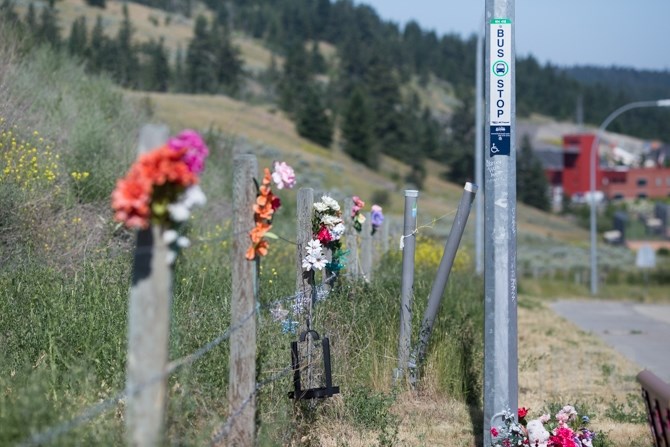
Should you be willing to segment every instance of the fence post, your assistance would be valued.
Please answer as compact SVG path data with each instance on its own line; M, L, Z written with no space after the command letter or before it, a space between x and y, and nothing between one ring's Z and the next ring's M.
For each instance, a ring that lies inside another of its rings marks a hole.
M370 282L372 279L372 256L373 246L371 218L371 214L369 211L366 215L366 219L362 226L361 249L361 272L366 282Z
M419 192L416 190L405 190L404 221L402 239L402 266L401 289L400 324L398 354L398 367L394 378L396 382L402 378L408 366L411 346L411 331L414 271L417 211L417 200ZM388 228L387 224L384 228Z
M166 397L166 378L162 377L168 358L168 344L172 286L172 271L167 261L169 248L162 239L162 228L154 225L147 229L138 231L137 236L129 303L127 375L126 381L127 405L125 417L128 445L141 447L161 445L163 432ZM166 126L147 125L142 128L138 145L139 154L162 144L167 140L169 131Z
M301 260L305 257L307 244L312 240L312 219L313 213L314 193L312 188L302 188L298 190L297 199L297 233L296 237L297 249L296 259L297 265L296 290L298 303L303 304L302 310L306 315L300 327L300 333L312 329L312 311L316 298L315 274L314 270L304 271ZM313 380L313 369L311 364L312 344L312 337L307 337L307 365L306 369L307 379L305 383L307 384L306 388L310 388L314 387Z
M242 446L253 446L255 442L255 410L256 366L256 327L255 308L256 262L245 259L245 254L251 243L248 233L255 226L253 208L257 193L253 179L257 174L257 161L255 156L247 154L234 156L233 165L234 178L233 183L233 236L231 325L238 325L230 340L229 383L229 415L237 414L232 422L227 445Z
M357 232L353 225L352 214L354 204L352 196L345 198L345 209L343 217L346 223L345 244L348 252L347 259L348 257L347 267L350 277L355 281L359 277L358 248L358 237Z

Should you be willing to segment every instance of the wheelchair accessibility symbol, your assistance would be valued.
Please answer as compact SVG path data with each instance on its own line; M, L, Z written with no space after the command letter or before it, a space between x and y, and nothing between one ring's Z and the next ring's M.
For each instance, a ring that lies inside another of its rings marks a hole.
M496 146L494 142L491 146L490 151L492 154L496 154L500 152L500 149L497 147Z

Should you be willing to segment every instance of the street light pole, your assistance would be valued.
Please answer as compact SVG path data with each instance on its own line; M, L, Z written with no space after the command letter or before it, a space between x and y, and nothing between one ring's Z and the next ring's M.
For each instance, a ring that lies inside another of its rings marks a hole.
M670 99L660 99L662 100L638 101L627 104L613 111L601 124L592 143L590 157L590 236L591 252L590 256L591 266L591 294L595 296L598 292L597 252L596 209L596 202L595 198L596 186L596 160L599 144L603 134L608 125L616 118L623 113L632 109L650 107L670 107Z

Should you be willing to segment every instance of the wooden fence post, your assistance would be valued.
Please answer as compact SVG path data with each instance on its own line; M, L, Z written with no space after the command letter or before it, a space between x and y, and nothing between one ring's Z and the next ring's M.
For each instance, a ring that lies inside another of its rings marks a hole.
M371 214L369 211L366 215L366 219L362 226L361 249L361 272L366 282L370 282L372 280L373 244L371 218Z
M348 251L347 258L347 266L348 272L353 281L357 280L359 275L358 252L358 235L356 230L353 225L353 221L351 217L354 203L352 197L347 197L345 200L345 209L343 217L346 227L345 240L346 250Z
M255 307L256 262L247 260L245 254L251 243L249 232L255 226L253 207L257 193L253 180L258 170L256 157L248 154L235 156L233 163L234 180L233 189L233 240L231 326L239 325L230 338L229 387L229 403L230 415L237 414L231 425L228 441L222 445L241 446L255 446L255 424L256 400L254 395L256 386L256 326Z
M168 247L162 239L162 228L155 226L138 232L133 267L129 304L127 374L126 380L127 404L125 418L128 445L141 447L161 445L163 440L165 407L166 401L166 380L163 376L168 357L168 343L172 287L172 270L168 262ZM166 126L147 125L143 127L139 137L138 150L140 154L167 141L169 131Z
M304 314L304 318L300 326L300 333L312 329L312 310L316 299L315 274L314 270L304 271L302 265L302 261L306 254L306 250L307 245L312 239L312 219L313 213L314 193L312 188L302 188L298 190L297 199L297 206L296 265L297 276L296 279L296 291L297 301L305 306L301 307ZM305 389L313 388L312 348L312 337L307 337L307 366L306 368L307 380L302 383L306 383Z

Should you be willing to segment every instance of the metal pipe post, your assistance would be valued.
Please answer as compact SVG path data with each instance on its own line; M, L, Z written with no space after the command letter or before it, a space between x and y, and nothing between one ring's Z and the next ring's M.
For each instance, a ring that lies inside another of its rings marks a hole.
M477 186L469 182L465 184L463 193L459 205L445 248L435 279L433 283L424 315L419 336L419 341L416 351L416 366L418 370L423 363L428 343L433 327L435 319L439 310L444 292L462 236L464 230L470 213L472 203L476 195L477 190Z
M417 199L420 191L415 190L405 190L404 224L402 238L403 243L402 256L401 296L400 317L400 324L398 354L398 367L394 378L396 382L402 378L408 365L411 346L411 331L414 272L415 251L417 212Z
M490 425L495 416L506 410L516 413L518 398L516 230L515 69L514 25L514 0L486 0L486 71L487 75L486 92L488 130L486 134L485 151L485 338L484 367L484 425L483 429L484 445L490 445L491 438Z

